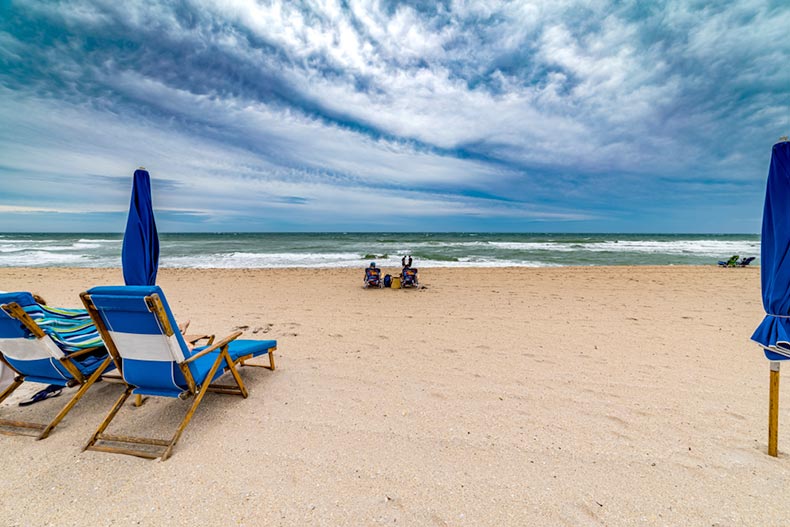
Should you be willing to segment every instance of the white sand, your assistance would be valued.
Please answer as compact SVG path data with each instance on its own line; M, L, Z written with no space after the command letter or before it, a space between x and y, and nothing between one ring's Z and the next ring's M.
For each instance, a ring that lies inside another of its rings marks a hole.
M790 501L783 496L790 483L790 386L782 387L778 460L767 456L768 363L748 338L762 317L758 269L649 267L613 268L422 270L423 290L362 290L362 270L162 270L159 280L179 321L192 319L191 331L225 335L238 325L250 326L244 338L277 338L277 371L243 369L250 398L208 394L169 460L162 462L80 450L122 390L118 384L100 383L89 392L47 440L0 436L2 525L492 525L787 525L790 521ZM0 286L7 290L34 290L54 305L79 306L78 293L92 285L121 283L120 270L0 269ZM141 408L125 407L111 428L120 434L169 436L189 406L180 400L154 399ZM1 417L44 421L67 402L64 396L25 409L16 407L17 395L0 407Z

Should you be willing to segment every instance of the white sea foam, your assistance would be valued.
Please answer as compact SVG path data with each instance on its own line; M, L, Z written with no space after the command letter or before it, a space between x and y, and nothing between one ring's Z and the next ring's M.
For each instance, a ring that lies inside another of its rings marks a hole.
M18 266L27 267L50 266L75 265L86 262L86 256L78 254L69 254L55 253L47 251L26 251L22 253L16 253L0 256L0 266L14 267Z
M230 253L188 256L162 257L162 267L217 268L271 268L294 267L349 267L360 266L361 256L355 253L267 253L234 252Z
M0 237L0 241L4 243L32 243L39 244L52 243L56 240L48 239L16 239L4 238Z
M161 267L172 268L362 268L367 266L371 259L358 254L344 253L240 253L236 253L193 256L163 257L161 263ZM418 263L420 268L459 267L561 267L561 264L527 260L504 260L489 258L463 258L456 261L445 261L426 259L420 259ZM373 259L381 269L400 269L401 263L399 258Z
M103 247L99 244L95 243L76 243L71 246L70 250L78 250L95 249Z
M760 254L760 243L756 241L700 240L680 240L671 242L651 241L610 241L586 244L581 245L584 250L614 252L632 252L656 254L689 254L714 257L735 254Z
M732 254L752 254L759 253L760 241L740 240L617 240L596 242L579 240L571 241L540 241L533 242L499 241L431 241L408 243L381 243L371 244L382 250L400 254L417 252L421 249L476 248L491 248L512 251L542 251L565 252L587 251L596 252L616 252L676 254L693 254L703 256L720 256Z
M657 254L689 254L714 257L733 254L755 254L760 252L760 242L744 240L679 240L667 241L645 240L611 241L591 242L483 242L493 247L514 251L540 251L573 252L580 251L603 252L642 253Z
M11 245L0 245L0 253L7 253L23 251L27 250L30 248Z

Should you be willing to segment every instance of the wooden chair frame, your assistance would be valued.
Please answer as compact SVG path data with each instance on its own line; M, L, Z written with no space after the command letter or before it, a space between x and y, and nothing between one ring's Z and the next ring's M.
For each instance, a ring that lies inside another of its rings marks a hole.
M92 347L66 355L58 361L74 378L66 383L68 387L81 386L74 395L49 424L45 424L7 420L0 420L0 433L7 435L20 435L36 437L37 440L45 439L76 404L93 384L102 378L102 374L110 364L111 356L107 357L99 367L87 378L82 373L72 360L101 348L99 347ZM13 302L0 306L8 315L22 323L36 339L50 338L43 330L24 310L18 303ZM15 390L25 382L25 376L15 368L0 354L0 359L3 363L17 374L14 380L0 395L0 403L10 396Z
M242 331L237 331L215 343L212 336L202 336L209 339L211 345L179 364L188 388L178 396L182 401L194 396L194 400L173 436L169 439L161 439L112 435L104 432L131 394L135 386L127 384L126 389L83 449L130 455L151 459L160 458L163 462L171 455L172 451L206 393L210 392L248 397L247 390L235 367L252 356L246 356L233 361L228 352L229 343L241 336ZM223 368L232 374L236 385L222 385L206 382L202 385L197 384L189 368L189 363L216 350L221 351L205 379L212 379L223 361L228 365ZM118 369L122 372L122 363L120 355L89 293L81 293L81 299L97 327ZM144 298L148 308L157 318L166 336L171 337L174 333L163 304L158 294L153 294ZM136 444L157 447L155 452L128 447ZM269 353L271 360L271 369L275 369L271 349ZM127 446L119 447L104 443L119 443Z

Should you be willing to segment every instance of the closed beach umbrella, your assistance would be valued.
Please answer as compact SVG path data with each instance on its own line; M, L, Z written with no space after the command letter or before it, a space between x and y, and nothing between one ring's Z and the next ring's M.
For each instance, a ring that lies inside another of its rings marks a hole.
M122 263L125 285L155 285L159 256L159 242L154 217L151 194L150 176L148 172L142 168L135 171L134 175L130 206L122 249Z
M763 347L765 355L771 362L769 421L769 454L777 456L776 447L778 408L779 361L790 360L790 142L785 140L773 145L771 160L767 183L763 217L761 244L761 280L763 304L766 315L751 338Z

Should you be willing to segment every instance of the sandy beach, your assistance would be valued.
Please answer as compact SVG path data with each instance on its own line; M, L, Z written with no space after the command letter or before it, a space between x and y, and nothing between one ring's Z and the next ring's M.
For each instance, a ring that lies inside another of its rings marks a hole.
M749 337L762 316L758 268L668 267L421 269L423 290L363 290L361 270L160 270L159 280L179 321L192 320L190 330L224 336L240 325L248 327L243 338L277 338L277 371L242 369L250 398L208 394L169 460L162 462L80 450L122 390L118 384L97 383L46 441L0 435L0 493L4 525L327 525L501 526L506 525L611 525L776 526L788 524L790 501L781 498L790 482L790 384L782 386L778 459L767 456L768 364ZM0 268L0 289L39 292L52 306L79 307L79 293L91 286L123 282L119 269L36 269ZM175 399L150 399L140 408L126 407L112 425L118 433L170 436L189 404ZM45 421L67 401L64 396L23 409L16 405L26 392L22 391L0 406L1 417Z

